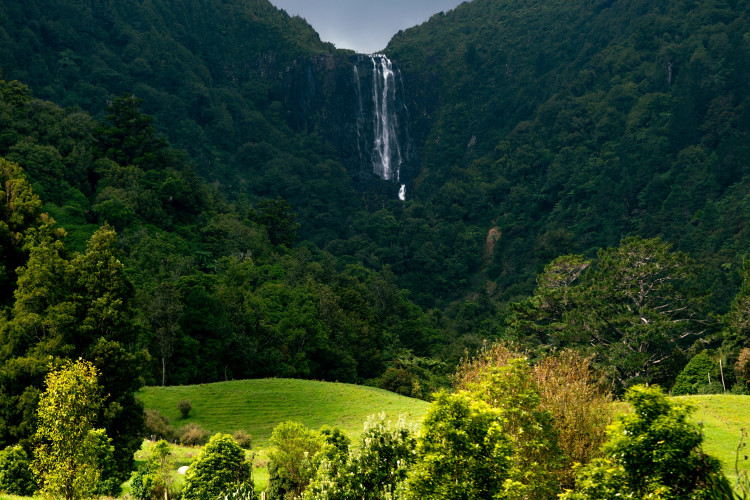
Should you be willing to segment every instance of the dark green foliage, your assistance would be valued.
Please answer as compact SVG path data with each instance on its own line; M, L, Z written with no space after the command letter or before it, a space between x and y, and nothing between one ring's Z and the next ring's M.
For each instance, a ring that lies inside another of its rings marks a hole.
M691 358L689 362L676 378L672 391L672 395L704 394L719 393L723 392L721 381L721 376L718 363L713 359L708 351L702 351Z
M700 447L703 439L700 428L686 420L691 410L683 404L669 401L658 387L651 388L637 386L627 390L626 399L633 407L633 412L624 416L610 429L609 438L603 449L606 456L580 469L575 491L566 493L562 498L569 499L591 499L604 500L627 497L642 498L654 497L676 499L734 499L731 486L723 475L719 461L703 453Z
M192 408L190 401L186 400L182 400L177 403L177 408L181 415L182 420L183 419L187 419Z
M537 288L532 298L511 306L510 326L505 334L539 351L546 351L558 346L568 346L591 351L600 370L612 381L618 390L639 382L660 382L670 384L679 371L687 349L699 338L708 338L714 326L706 307L706 293L698 283L698 272L694 261L682 252L672 252L670 246L658 239L628 237L621 241L620 246L600 250L594 266L580 256L565 256L554 260L537 279Z
M207 500L216 498L222 493L231 489L236 485L250 481L251 473L250 466L245 459L244 452L234 441L230 435L224 434L215 434L201 451L189 468L185 476L185 484L183 492L183 499Z
M28 455L21 446L17 445L8 447L0 452L0 491L6 494L24 496L31 496L38 488L30 467L30 460Z

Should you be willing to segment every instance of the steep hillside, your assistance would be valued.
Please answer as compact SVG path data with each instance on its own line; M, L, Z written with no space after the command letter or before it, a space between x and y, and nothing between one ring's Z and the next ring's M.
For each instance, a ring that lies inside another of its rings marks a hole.
M127 91L144 100L144 112L155 117L156 129L174 145L187 151L201 175L233 196L270 197L281 195L294 204L305 223L302 229L307 236L329 231L341 232L346 218L345 211L356 198L342 169L316 138L296 134L287 124L284 96L285 75L293 65L313 55L333 50L331 45L322 43L313 29L301 18L289 16L265 0L226 2L218 0L85 2L53 0L11 1L0 4L0 67L6 80L18 79L31 87L37 97L54 101L62 106L78 106L102 119L106 104Z
M493 227L500 234L487 275L501 297L511 297L528 289L541 264L566 251L590 253L593 248L615 244L624 234L659 235L715 267L729 262L748 245L748 236L741 215L748 190L748 96L750 52L748 2L640 2L609 0L595 2L474 0L394 37L386 52L400 63L420 138L421 174L416 183L416 197L449 220L456 217L485 234ZM723 276L712 270L715 289L724 290Z

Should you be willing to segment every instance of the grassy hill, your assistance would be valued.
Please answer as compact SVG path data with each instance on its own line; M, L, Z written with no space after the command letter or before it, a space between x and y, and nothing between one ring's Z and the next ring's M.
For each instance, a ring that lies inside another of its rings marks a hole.
M379 389L348 384L286 379L257 379L188 386L148 387L138 393L146 408L155 409L167 416L176 427L193 422L212 432L233 432L243 430L253 435L253 448L265 448L273 429L278 423L290 420L298 421L311 428L318 429L323 425L338 426L354 441L362 433L364 423L369 415L383 413L394 419L401 415L414 422L420 421L427 409L428 403ZM193 408L188 419L182 421L176 404L181 400L189 400Z
M704 451L720 459L724 466L725 473L730 477L735 478L735 460L737 449L743 430L748 430L750 421L750 396L728 395L702 395L700 396L687 396L676 398L690 403L697 408L693 416L693 421L702 423L704 427L705 440ZM749 453L746 446L738 464L739 472L750 472L750 462L742 458Z

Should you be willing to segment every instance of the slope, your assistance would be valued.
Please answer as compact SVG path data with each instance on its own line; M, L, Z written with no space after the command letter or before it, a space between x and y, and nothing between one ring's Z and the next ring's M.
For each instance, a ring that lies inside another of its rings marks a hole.
M363 430L363 425L369 416L384 413L390 418L395 419L402 415L410 422L419 423L430 403L374 388L347 384L285 379L256 379L191 386L149 387L143 389L137 394L147 409L156 409L178 426L189 422L198 424L213 433L218 432L233 433L238 430L249 432L253 437L253 447L260 448L266 447L273 428L281 422L292 420L300 422L314 430L326 425L340 427L354 442ZM190 400L193 409L187 421L180 421L176 403L181 400Z

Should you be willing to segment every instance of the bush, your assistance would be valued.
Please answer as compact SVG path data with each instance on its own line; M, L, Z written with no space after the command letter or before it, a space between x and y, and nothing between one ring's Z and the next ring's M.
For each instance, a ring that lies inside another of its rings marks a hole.
M146 433L146 438L153 440L161 440L174 441L176 437L175 429L171 426L169 420L157 410L145 409L145 417L144 426Z
M688 363L679 375L675 378L675 383L672 389L672 395L707 394L719 393L723 392L723 388L720 383L719 364L712 360L707 351L703 351L692 357Z
M37 487L30 468L30 460L27 454L21 446L17 445L0 450L0 492L13 495L26 496L30 496L36 491Z
M271 499L286 497L294 498L301 495L316 473L317 467L315 456L323 447L325 442L323 437L320 433L310 429L297 422L283 422L275 427L270 438L271 447L268 452L269 462L269 482L268 491Z
M708 499L716 500L733 498L731 485L723 475L720 462L714 458L703 453L701 447L703 436L697 425L687 421L692 408L684 404L668 400L658 387L635 386L627 391L625 398L632 406L633 412L621 417L608 431L608 440L603 449L604 457L595 460L579 470L576 485L576 491L570 491L560 497L567 500L611 500L625 498Z
M242 448L248 450L252 448L252 436L248 433L244 431L240 430L234 433L233 438L238 445Z
M197 424L191 423L184 426L178 430L179 440L182 445L191 446L197 446L205 444L209 437L209 432L204 429Z
M173 481L171 475L174 464L170 447L166 441L162 440L155 445L145 466L142 470L135 472L132 476L130 491L132 496L139 500L158 500L168 497L175 497L175 493L173 489Z
M188 400L180 400L177 405L177 409L179 410L182 419L187 419L192 408L191 402Z
M599 450L606 438L606 428L612 422L614 408L611 395L602 384L602 378L592 369L591 360L574 351L566 350L559 353L545 357L531 367L532 389L539 395L539 409L548 412L553 418L552 425L557 435L557 443L565 457L555 472L562 488L571 488L574 482L573 463L585 464L601 454ZM492 371L508 366L513 359L524 358L523 354L504 344L495 344L484 347L476 357L462 360L453 379L457 390L467 390L483 384Z
M185 475L185 486L183 492L183 499L188 500L192 499L203 500L217 497L228 491L233 490L234 486L250 481L251 475L250 466L245 459L244 451L237 444L229 434L215 434L193 462Z

